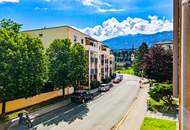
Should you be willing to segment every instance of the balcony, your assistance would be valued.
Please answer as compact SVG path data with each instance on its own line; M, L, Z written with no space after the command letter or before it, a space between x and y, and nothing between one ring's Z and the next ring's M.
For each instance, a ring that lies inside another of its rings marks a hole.
M91 51L93 51L98 52L99 50L98 45L98 41L96 41L96 40L92 38L86 37L86 47L85 45L86 49L87 49Z

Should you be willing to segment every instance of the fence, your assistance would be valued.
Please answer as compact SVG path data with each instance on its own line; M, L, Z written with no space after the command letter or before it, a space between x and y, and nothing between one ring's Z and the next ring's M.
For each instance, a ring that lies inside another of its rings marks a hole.
M6 113L9 112L10 112L24 108L37 104L38 104L45 101L52 99L59 96L62 96L62 90L57 90L55 91L49 92L40 94L32 97L27 98L23 98L10 101L6 102ZM69 87L68 87L63 91L67 92L64 94L68 95L72 93L74 89ZM2 112L2 103L0 103L0 115Z

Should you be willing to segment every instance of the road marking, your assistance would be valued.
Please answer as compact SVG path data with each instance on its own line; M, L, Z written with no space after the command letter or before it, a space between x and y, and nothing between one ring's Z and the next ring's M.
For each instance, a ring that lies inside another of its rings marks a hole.
M64 112L64 114L66 114L74 110L74 108L73 108L69 110Z

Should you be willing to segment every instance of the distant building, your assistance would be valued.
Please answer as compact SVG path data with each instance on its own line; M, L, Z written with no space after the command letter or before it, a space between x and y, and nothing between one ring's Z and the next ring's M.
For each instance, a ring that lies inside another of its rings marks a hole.
M123 66L127 64L129 67L131 65L134 59L134 57L135 49L123 49L119 50L116 50L113 52L115 57L115 61L116 61L118 65Z
M110 48L106 46L97 40L73 28L69 26L57 26L59 27L55 27L38 29L23 31L23 32L28 34L34 37L36 37L40 38L46 50L55 39L62 39L66 38L70 39L72 43L79 43L84 46L88 54L88 77L89 85L88 89L90 89L90 83L95 80L100 81L106 78L111 76L114 72L115 63L114 59L115 59L113 54Z
M171 42L158 42L160 43L156 43L156 45L160 45L165 49L172 49L173 51L173 43Z

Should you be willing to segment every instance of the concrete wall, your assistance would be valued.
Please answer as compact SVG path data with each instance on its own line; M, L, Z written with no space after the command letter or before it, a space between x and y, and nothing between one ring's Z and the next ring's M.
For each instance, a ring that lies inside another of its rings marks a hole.
M33 97L32 97L25 99L27 98L23 98L19 99L6 102L6 112L9 112L21 109L27 107L43 102L59 96L62 96L62 90L59 90L51 92L40 94L41 95L37 95ZM1 112L2 108L2 104L0 102L0 115L2 111Z
M53 28L47 28L34 30L28 31L23 32L32 36L37 37L42 41L45 48L47 49L50 45L55 39L61 39L68 38L68 28L66 27L62 27L56 28L57 27Z

